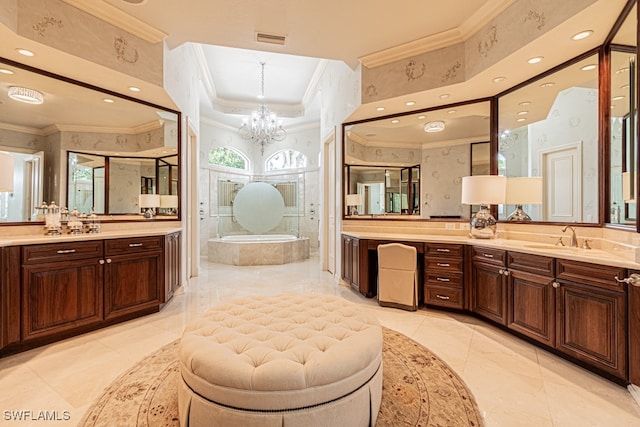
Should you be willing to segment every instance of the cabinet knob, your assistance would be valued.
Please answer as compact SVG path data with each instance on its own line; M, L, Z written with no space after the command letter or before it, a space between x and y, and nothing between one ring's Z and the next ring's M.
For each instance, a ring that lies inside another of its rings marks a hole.
M101 265L105 264L105 260L101 259L99 260L99 264L101 264Z
M112 263L112 260L109 258L107 258L106 261L108 264Z
M552 285L554 288L558 288L560 287L560 283L556 281L554 281L553 280Z
M503 269L501 269L497 272L501 275L503 275L505 272L505 270Z
M615 276L615 280L619 283L626 283L636 287L640 287L640 274L634 273L633 273L628 277L623 279L619 279L618 276Z
M492 254L487 253L483 253L483 256L486 258L494 258L494 255Z
M503 272L504 276L508 276L510 275L510 271L508 270L503 270Z

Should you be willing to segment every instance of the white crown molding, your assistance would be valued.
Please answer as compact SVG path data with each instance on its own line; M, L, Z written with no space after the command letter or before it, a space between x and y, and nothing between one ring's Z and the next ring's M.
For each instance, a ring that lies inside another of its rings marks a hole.
M217 93L212 79L211 78L211 73L201 44L195 43L191 43L194 54L196 58L197 66L199 70L202 83L209 99L212 101L217 98Z
M134 135L155 130L163 126L157 121L152 121L133 128L117 127L108 127L90 126L78 125L58 124L54 124L37 131L44 135L49 135L58 132L70 132L93 133L119 134Z
M464 145L477 142L484 142L489 141L489 135L478 135L471 137L467 137L459 139L442 141L434 142L426 142L422 144L422 149L429 149L460 145Z
M41 129L23 126L7 123L0 122L0 129L10 131L29 134L37 136L45 136L49 134L45 130Z
M154 44L162 41L168 36L164 32L150 25L103 1L89 0L62 0L66 3L72 6L96 17L106 22L130 33L150 43Z
M303 106L306 106L313 101L314 96L317 94L319 85L323 75L329 62L327 59L321 59L318 63L306 90L304 94L301 102Z
M516 0L489 0L475 13L458 27L436 34L366 55L358 58L363 65L368 68L372 68L391 63L396 61L460 43L465 41L481 28L501 13Z

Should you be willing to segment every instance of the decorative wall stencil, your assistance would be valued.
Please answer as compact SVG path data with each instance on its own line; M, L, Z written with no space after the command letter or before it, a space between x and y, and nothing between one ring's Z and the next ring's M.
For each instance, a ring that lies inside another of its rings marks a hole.
M365 94L369 97L373 97L378 95L377 90L375 86L373 85L368 85L365 90Z
M116 144L122 147L123 146L124 146L128 143L128 139L124 136L123 135L120 135L116 136Z
M525 17L523 22L525 23L529 21L531 21L535 23L538 30L540 30L545 26L546 22L546 18L544 13L538 12L531 10L529 10L526 17Z
M405 73L408 79L408 81L412 81L421 78L425 73L426 65L423 63L419 66L413 58L407 64L405 69Z
M574 116L569 118L569 126L572 127L576 127L580 126L581 122L581 118L578 116Z
M461 69L462 65L460 62L456 62L442 77L441 82L444 83L448 82L448 81L453 79L458 76L457 75L458 71Z
M116 57L119 61L133 64L137 62L139 58L138 50L134 48L129 48L127 40L122 37L116 37L114 40L114 48L116 52Z
M518 141L519 137L519 134L515 133L511 133L509 134L505 134L501 135L498 142L499 150L500 152L507 151L512 148L514 144Z
M486 29L483 37L478 43L478 53L487 58L487 56L492 49L496 46L498 42L497 31L497 25L492 25Z
M42 37L44 37L46 32L47 28L56 26L63 29L64 25L62 21L51 16L43 16L41 20L37 23L33 25L33 29Z

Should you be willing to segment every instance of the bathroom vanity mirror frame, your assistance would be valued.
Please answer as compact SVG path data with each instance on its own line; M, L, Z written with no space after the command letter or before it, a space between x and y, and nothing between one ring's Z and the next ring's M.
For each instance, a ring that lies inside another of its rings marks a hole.
M180 190L179 177L181 153L181 113L176 110L106 89L0 57L0 67L13 71L13 75L0 74L0 92L3 96L0 106L0 128L8 132L21 132L25 139L35 130L35 135L25 143L16 145L0 139L0 149L17 153L35 153L44 143L45 137L53 132L66 132L70 140L63 147L61 141L58 149L52 148L53 157L45 153L42 171L39 202L50 202L52 198L59 205L65 205L66 200L61 200L67 192L67 152L72 151L90 154L115 155L126 157L151 157L158 159L175 155L175 166L168 175L175 179L173 186L180 207ZM83 108L82 114L78 114L79 119L55 115L47 112L35 113L27 107L41 107L37 105L23 105L7 97L8 86L32 84L33 88L43 93L46 106L56 105L57 99L77 103L76 113ZM26 225L43 223L32 218L25 210L20 221L0 221L0 225ZM139 211L135 210L126 215L106 216L101 221L137 221ZM83 137L72 139L71 132L79 129L82 135L94 135L92 146L83 146ZM180 220L181 212L179 206L175 216L156 216L153 220ZM32 113L37 124L31 125L22 119ZM10 106L15 113L16 120L7 119L10 115ZM115 102L108 103L103 99L110 99ZM126 139L132 139L128 147ZM142 118L138 123L133 121ZM44 122L52 118L48 124Z

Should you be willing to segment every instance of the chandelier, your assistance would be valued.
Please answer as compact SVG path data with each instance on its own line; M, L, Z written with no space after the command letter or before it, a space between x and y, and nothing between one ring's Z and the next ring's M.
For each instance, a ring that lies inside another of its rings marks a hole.
M286 136L286 132L283 128L283 122L277 118L276 113L271 111L265 104L260 104L257 109L253 111L250 118L244 118L239 129L240 134L243 139L249 139L261 146L261 154L264 155L264 145L277 141L283 141ZM261 92L260 99L264 101L264 74L265 62L261 62Z

